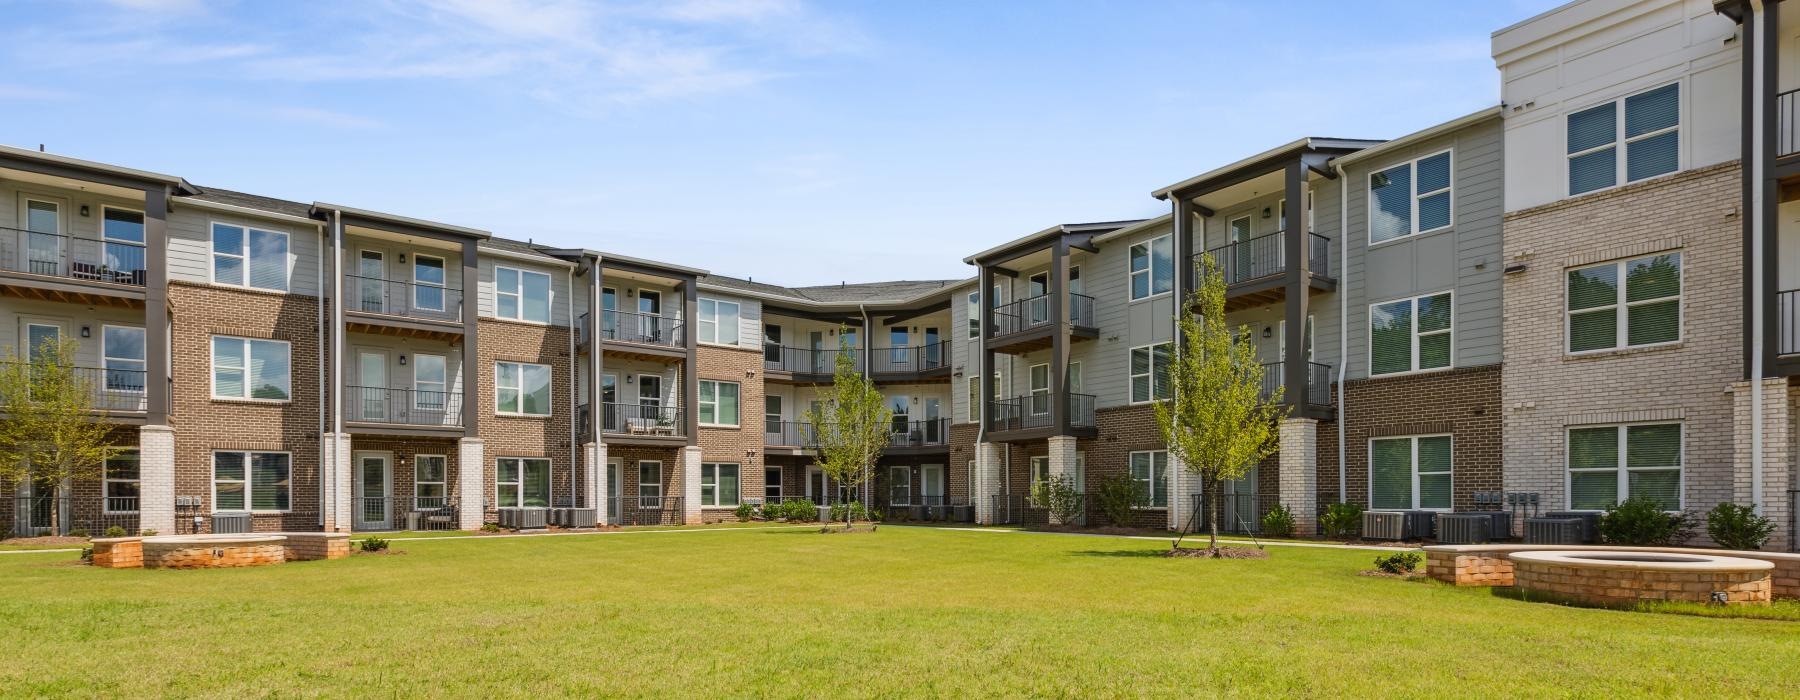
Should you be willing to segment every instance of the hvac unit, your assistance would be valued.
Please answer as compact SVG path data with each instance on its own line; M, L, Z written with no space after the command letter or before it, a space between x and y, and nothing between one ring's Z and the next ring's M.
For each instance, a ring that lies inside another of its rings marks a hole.
M1577 544L1591 544L1596 543L1600 540L1599 529L1599 520L1602 514L1598 512L1554 511L1543 514L1545 518L1580 519L1582 528L1581 539Z
M956 506L951 506L952 518L955 522L972 523L975 521L975 516L974 507L970 505L958 505Z
M501 527L513 529L542 529L548 526L549 510L544 508L500 508L498 512Z
M597 524L598 510L593 508L570 508L564 510L564 517L563 526L573 528L594 528Z
M1385 540L1399 540L1404 539L1404 524L1405 514L1400 512L1384 511L1368 511L1363 514L1362 529L1362 535L1364 539Z
M1495 540L1509 539L1513 538L1512 527L1513 516L1511 512L1499 510L1493 511L1477 511L1466 514L1473 515L1478 514L1489 518L1491 522L1488 531L1490 539Z
M1432 511L1413 510L1404 512L1404 526L1402 539L1413 540L1430 538L1435 536L1435 525L1436 513Z
M253 523L251 514L247 512L221 512L212 514L211 519L211 533L218 534L248 533L253 531Z
M1437 540L1441 544L1480 544L1490 541L1494 519L1487 513L1450 513L1438 515L1436 519L1438 530Z
M1531 544L1575 545L1583 543L1585 526L1581 518L1571 518L1536 517L1525 519L1525 542Z

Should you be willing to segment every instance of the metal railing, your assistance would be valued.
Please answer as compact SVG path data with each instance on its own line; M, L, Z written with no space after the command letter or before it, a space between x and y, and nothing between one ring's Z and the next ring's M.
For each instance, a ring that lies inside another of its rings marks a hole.
M1194 285L1200 285L1204 271L1202 256L1210 254L1214 259L1227 286L1281 274L1286 271L1286 231L1279 231L1210 249L1193 257ZM1308 232L1306 242L1309 269L1319 276L1330 277L1330 239L1320 234Z
M1051 395L1047 393L995 400L988 424L989 430L1017 430L1048 427L1052 426ZM1093 427L1095 423L1095 396L1086 394L1068 394L1066 398L1070 426Z
M1791 90L1777 95L1777 106L1779 125L1776 154L1777 157L1785 156L1800 152L1800 90Z
M676 525L683 524L685 520L682 497L637 495L621 499L624 511L619 514L619 525Z
M1045 294L1000 305L994 308L992 314L995 326L993 338L1052 325L1056 320L1051 309L1051 295ZM1072 292L1068 294L1069 313L1072 325L1080 327L1094 327L1094 298L1086 295Z
M0 269L10 271L88 281L137 286L145 286L147 274L146 251L144 244L135 242L89 238L0 227Z
M799 421L764 420L764 445L769 446L796 447L801 448L815 448L818 443L815 429L811 423Z
M602 407L602 429L604 433L638 435L663 436L683 436L686 432L685 410L678 406L671 406L617 403L604 403Z
M1262 519L1280 503L1278 494L1254 493L1224 493L1219 496L1219 531L1223 533L1244 534L1263 534ZM1204 494L1189 494L1193 531L1204 533L1210 530L1212 500Z
M947 445L949 434L949 418L896 421L890 433L889 447L918 447ZM817 432L812 423L801 421L764 420L764 445L815 449L819 444Z
M456 393L380 387L346 386L344 393L344 408L348 421L423 426L462 427L462 396Z
M1019 524L1024 522L1028 499L1022 494L995 494L990 497L993 509L992 514L992 524Z
M886 520L895 521L964 522L973 520L973 513L968 500L960 497L938 496L919 496L913 498L911 503L893 504L891 497L884 507Z
M657 315L611 310L601 313L600 336L604 341L622 342L680 348L685 347L685 324L679 320ZM578 343L591 343L593 330L591 312L585 312L576 318Z
M873 348L871 354L872 374L883 374L922 373L948 367L951 360L951 353L948 341L916 346Z
M838 356L846 351L837 347L815 349L766 344L764 348L764 370L779 371L805 375L828 376L834 374ZM851 355L854 368L860 372L864 370L863 354L860 348L852 347L848 351Z
M10 530L13 537L48 536L76 536L103 537L110 528L117 527L128 535L140 534L140 517L137 511L138 501L137 497L73 497L65 495L18 495L13 497L13 508L10 520L0 524L0 532Z
M458 322L462 320L463 290L442 286L349 275L345 275L343 292L346 310L427 320Z
M90 405L94 410L114 412L141 412L146 410L146 390L147 372L143 370L133 370L84 367L68 367L77 380L88 387ZM17 367L25 363L0 363Z
M1777 302L1779 319L1778 334L1778 354L1787 355L1800 353L1800 290L1786 290L1778 293Z
M1332 366L1308 361L1307 389L1309 406L1331 406L1331 398ZM1285 363L1281 362L1263 363L1264 374L1262 379L1261 392L1265 398L1272 396L1276 389L1285 386Z

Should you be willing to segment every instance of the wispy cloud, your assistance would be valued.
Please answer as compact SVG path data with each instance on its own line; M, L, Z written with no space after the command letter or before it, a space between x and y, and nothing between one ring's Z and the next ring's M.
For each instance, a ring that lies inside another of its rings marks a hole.
M32 101L52 101L65 100L74 97L73 93L59 90L24 85L0 83L0 99Z
M344 129L373 129L385 126L378 120L362 116L309 107L295 106L260 107L254 112L285 121Z

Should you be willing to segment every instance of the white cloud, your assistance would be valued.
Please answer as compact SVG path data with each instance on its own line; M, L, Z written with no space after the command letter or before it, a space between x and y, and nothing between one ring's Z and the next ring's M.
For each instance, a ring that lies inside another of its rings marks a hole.
M309 107L295 106L277 106L255 109L255 113L262 113L280 120L345 129L371 129L385 126L380 121L362 116Z
M28 101L53 101L64 100L72 98L73 94L65 91L25 85L0 83L0 99L4 99Z

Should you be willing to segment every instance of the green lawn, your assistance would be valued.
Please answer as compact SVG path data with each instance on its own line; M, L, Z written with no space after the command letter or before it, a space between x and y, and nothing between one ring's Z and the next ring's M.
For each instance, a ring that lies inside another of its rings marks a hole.
M921 696L1358 695L1569 695L1666 694L1731 696L1800 694L1800 623L1577 609L1517 601L1473 589L1359 576L1373 552L1272 546L1269 561L1162 559L1158 541L890 527L873 534L824 536L798 529L518 538L456 538L393 543L400 555L217 571L98 570L71 564L66 552L0 555L0 621L12 648L0 670L0 695L397 695Z

